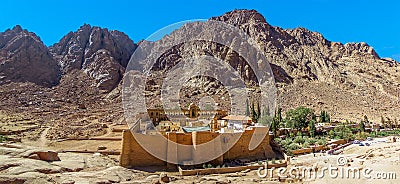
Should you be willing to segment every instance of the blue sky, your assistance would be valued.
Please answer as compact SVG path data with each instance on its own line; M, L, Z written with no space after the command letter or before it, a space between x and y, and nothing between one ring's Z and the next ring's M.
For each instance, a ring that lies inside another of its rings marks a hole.
M136 42L147 37L159 29L176 22L192 19L206 19L213 16L217 16L234 9L254 9L260 12L271 25L287 28L303 27L322 33L327 39L344 43L349 42L366 42L375 48L381 57L392 57L400 61L400 1L390 0L301 0L229 0L171 1L144 0L140 1L108 1L102 0L92 1L60 0L28 1L2 0L0 8L0 32L10 28L17 24L28 30L36 33L46 45L51 45L58 41L70 31L75 31L84 23L122 31L127 34Z

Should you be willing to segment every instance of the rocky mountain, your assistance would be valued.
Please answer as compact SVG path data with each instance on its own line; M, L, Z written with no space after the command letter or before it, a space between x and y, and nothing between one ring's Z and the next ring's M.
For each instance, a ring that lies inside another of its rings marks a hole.
M96 80L96 86L102 90L110 91L116 87L121 80L129 60L136 47L132 40L124 33L117 31L111 31L98 27L93 27L87 24L85 24L79 28L76 32L70 32L57 43L50 47L50 51L54 57L60 64L64 73L67 73L73 70L82 70L90 77Z
M366 43L348 43L344 44L327 40L320 33L311 31L304 28L284 29L269 25L263 16L254 10L235 10L209 20L221 21L237 27L244 31L257 43L269 62L273 71L278 89L278 106L282 107L284 111L300 106L310 107L318 111L325 110L331 113L333 119L342 121L346 119L357 122L366 115L375 122L380 122L381 116L394 120L399 114L398 106L400 105L400 64L394 60L380 58L373 48ZM180 44L166 50L156 61L152 69L155 75L150 75L151 80L148 81L146 94L148 106L161 104L161 102L153 99L161 99L160 87L169 68L179 62L190 58L205 55L221 59L230 65L241 74L251 74L242 58L230 49L231 45L225 46L213 43L196 41ZM231 98L227 97L227 92L219 83L195 79L187 82L188 86L183 85L180 94L180 104L186 106L195 100L196 104L204 95L217 96L214 100L224 108L229 108ZM195 36L190 34L219 35L224 40L230 40L230 34L221 34L217 32L207 31L199 33L193 33L189 32L198 29L195 24L185 26L175 31L160 41L161 45L144 42L140 44L147 44L143 52L153 47L157 50L162 50L162 44L172 40L178 40ZM195 68L191 68L181 72L181 74L194 70L200 71L209 69L223 80L230 78L224 71L215 71L216 66L199 65ZM242 76L245 80L256 82L255 75ZM150 61L138 64L146 68ZM170 89L181 87L177 85ZM193 85L196 80L197 86Z
M279 91L278 97L279 104L284 110L302 105L312 107L318 110L327 110L333 113L333 117L340 120L347 119L357 121L366 115L379 123L381 116L395 118L399 113L398 107L400 103L400 64L393 60L380 58L373 48L365 43L348 43L344 44L327 40L319 33L308 30L304 28L286 29L272 26L266 22L265 18L255 10L236 10L217 17L210 18L213 20L222 21L238 27L247 33L258 43L268 59L274 72Z
M56 137L61 136L69 126L68 122L93 124L84 118L98 119L102 123L107 123L117 119L121 120L123 112L120 95L122 78L131 55L138 46L122 32L84 25L76 31L69 33L48 49L34 33L24 30L19 26L0 34L0 111L5 110L35 114L42 120L58 127L50 130ZM302 28L284 29L270 25L262 15L253 10L236 10L210 19L224 22L238 27L247 33L260 46L272 68L278 89L278 105L286 110L300 106L312 107L317 110L327 110L335 120L349 119L357 122L365 115L375 122L380 122L381 116L393 119L398 118L400 101L400 64L394 60L381 58L372 47L365 43L348 43L344 44L327 40L319 33ZM225 59L251 82L255 77L243 66L243 59L226 47L219 45L208 45L200 42L188 43L171 49L157 61L160 66L167 66L165 61L182 59L193 54L198 55L213 55ZM218 83L200 78L192 78L182 87L180 103L187 104L194 99L200 100L205 94L210 95L218 94L221 98L213 99L224 107L224 99L229 100L228 92ZM149 90L160 90L157 84L161 79L149 81ZM155 66L156 70L162 71L167 68ZM151 42L144 41L139 44L151 44ZM204 65L203 69L213 67ZM80 132L71 128L71 132Z
M53 58L48 49L43 43L38 36L33 33L23 29L19 26L15 26L13 29L0 33L0 85L12 82L29 82L48 87L58 84L61 74L58 64Z

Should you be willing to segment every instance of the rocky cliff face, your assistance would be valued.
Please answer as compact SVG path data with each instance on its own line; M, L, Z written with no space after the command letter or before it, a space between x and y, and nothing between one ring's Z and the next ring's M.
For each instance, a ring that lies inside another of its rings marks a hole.
M52 57L47 48L42 42L38 36L33 33L23 29L19 26L15 26L12 30L7 30L0 34L0 85L3 84L13 82L29 82L48 87L58 84L61 74L58 64Z
M85 24L75 32L71 32L62 38L59 43L57 43L50 47L50 50L56 60L59 61L64 72L67 73L73 70L81 70L88 74L89 76L97 81L96 86L100 89L109 91L115 88L123 77L124 70L136 46L130 38L125 34L118 31L110 31L107 29L103 29L99 27L92 27L89 25Z
M356 121L365 114L370 116L373 120L379 121L380 116L396 117L398 113L400 86L400 67L398 62L386 59L381 59L371 46L365 43L350 43L344 44L327 40L319 33L302 28L290 29L284 29L269 25L261 14L253 10L236 10L217 17L210 18L213 20L222 21L237 26L250 35L260 46L271 64L279 89L279 105L286 109L302 105L330 111L338 119L350 119Z

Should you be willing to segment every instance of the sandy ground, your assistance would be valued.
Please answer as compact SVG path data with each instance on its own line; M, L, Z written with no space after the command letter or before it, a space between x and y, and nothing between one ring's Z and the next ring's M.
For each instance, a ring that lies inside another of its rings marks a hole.
M289 182L320 184L327 183L343 184L366 183L373 183L382 184L391 183L395 184L400 183L400 142L390 143L386 143L387 138L378 138L373 140L371 146L361 146L353 144L345 148L342 154L338 155L329 155L321 153L304 155L292 157L289 165L286 171L283 175L289 177L286 180L282 177L278 175L278 169L273 171L273 176L259 177L257 170L235 173L214 175L202 176L188 176L182 177L175 173L168 173L168 175L173 176L177 179L171 183L215 183L218 181L236 183L279 183L278 180ZM109 150L120 151L121 145L121 141L85 140L68 140L56 142L47 141L43 135L35 141L25 141L24 144L43 146L47 149L58 150L83 150L96 151L99 146L105 146ZM111 138L121 137L121 132L111 132L111 126L107 133L101 137L113 137ZM308 170L305 174L301 171L306 167L315 168L317 177L312 173L310 179L308 175ZM294 170L292 173L296 176L302 178L299 180L293 179L289 174L290 169ZM339 169L330 174L329 169L334 169ZM110 156L110 158L118 159L118 156ZM159 174L159 172L151 172L147 174ZM353 171L356 170L355 178L353 178ZM116 128L126 128L122 126ZM42 134L46 133L45 129ZM344 160L345 165L342 165Z
M321 177L323 168L331 168L335 167L338 168L338 177L333 171L332 177L329 173L329 171L325 171L324 177L313 179L309 179L307 178L302 181L305 183L342 183L350 183L354 184L354 182L361 183L375 183L380 184L385 183L391 183L395 184L400 183L400 142L392 143L375 142L370 146L351 145L345 148L343 153L339 155L327 155L318 153L315 157L311 154L301 156L293 158L290 167L299 166L314 166L318 168L317 175ZM337 162L340 157L341 160L345 159L347 163L343 166ZM353 169L357 169L360 174L360 178L356 173L355 178L353 178ZM380 138L373 141L383 141L387 138ZM350 173L349 177L346 176Z

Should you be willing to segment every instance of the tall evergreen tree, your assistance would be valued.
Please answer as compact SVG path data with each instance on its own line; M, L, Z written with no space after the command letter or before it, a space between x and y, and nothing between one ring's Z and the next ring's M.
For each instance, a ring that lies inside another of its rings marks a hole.
M316 129L316 125L315 127L316 121L315 119L314 119L310 121L308 125L308 126L310 137L315 137Z
M364 120L362 120L359 125L359 128L360 132L365 132L365 125Z
M329 123L330 121L330 115L325 111L321 111L320 114L319 122L322 123Z
M251 109L251 114L253 121L257 122L258 121L257 114L255 109L254 102L252 102Z
M245 111L246 115L245 113L246 116L250 116L249 102L247 98L246 101L246 113Z
M274 135L276 135L277 132L282 122L281 109L282 108L278 108L275 112L273 120L271 124L270 128Z
M278 108L277 113L276 111L275 115L277 118L279 122L283 122L282 115L282 108Z

